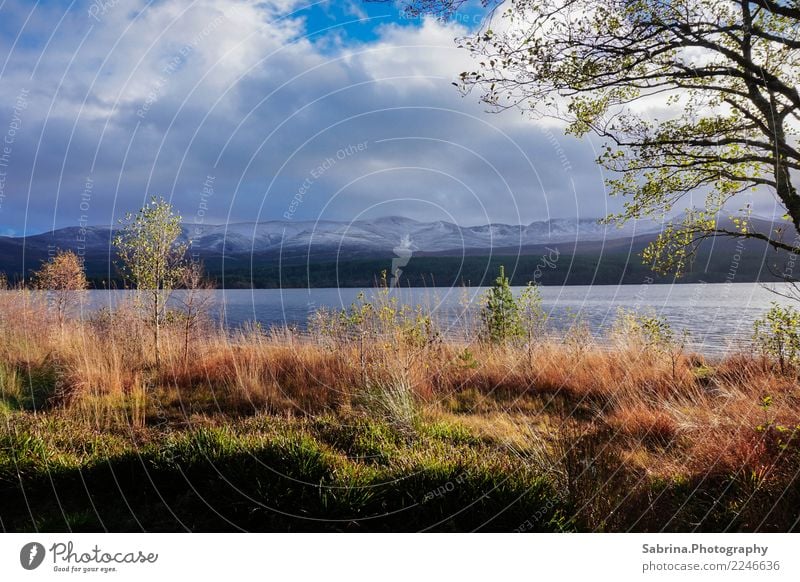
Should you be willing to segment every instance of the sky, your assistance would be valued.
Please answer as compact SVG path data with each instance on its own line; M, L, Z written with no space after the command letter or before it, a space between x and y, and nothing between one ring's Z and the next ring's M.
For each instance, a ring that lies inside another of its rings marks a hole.
M519 112L490 113L474 94L462 96L452 84L460 72L477 65L454 41L480 23L480 9L468 11L452 22L406 18L398 4L354 1L234 0L0 1L0 234L19 236L77 224L111 225L155 194L170 200L186 222L215 224L275 220L356 220L396 214L426 221L445 220L461 224L522 223L553 218L596 218L618 209L621 202L606 195L602 170L594 163L600 143L565 136L557 122L533 119Z

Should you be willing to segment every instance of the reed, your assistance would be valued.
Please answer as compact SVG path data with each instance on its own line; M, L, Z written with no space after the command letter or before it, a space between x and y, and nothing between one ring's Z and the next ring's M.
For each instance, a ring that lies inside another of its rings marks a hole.
M188 343L179 313L168 319L160 339L160 363L152 358L151 336L133 304L122 305L112 312L84 313L61 324L45 303L25 290L0 293L0 405L6 441L33 415L72 427L73 440L121 435L131 443L163 439L165 434L207 426L238 426L252 418L270 425L313 426L314 439L362 459L375 458L408 470L445 445L468 456L485 449L512 475L522 470L538 475L553 487L570 518L561 525L583 530L619 528L621 523L644 528L647 503L668 503L657 487L718 486L721 482L736 483L737 505L754 529L753 500L795 490L800 460L800 402L797 370L757 354L744 352L712 360L666 342L654 343L635 330L616 328L608 338L588 338L585 329L560 338L549 335L504 343L445 338L439 325L422 311L401 307L390 301L370 305L363 300L344 312L318 312L308 330L245 328L229 332L212 324L194 325ZM618 505L629 507L625 519L612 518ZM40 455L62 446L47 438ZM361 463L344 469L357 482ZM620 326L633 325L623 317Z

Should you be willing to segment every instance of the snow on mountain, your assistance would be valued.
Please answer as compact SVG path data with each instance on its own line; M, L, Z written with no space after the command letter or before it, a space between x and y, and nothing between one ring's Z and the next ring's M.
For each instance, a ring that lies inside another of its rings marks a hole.
M652 221L643 221L620 228L600 224L595 220L554 219L533 222L528 225L493 224L477 226L461 226L445 221L423 222L401 217L387 217L374 220L362 220L351 222L323 221L277 221L223 225L186 226L186 233L192 242L192 248L198 252L223 252L229 254L272 251L307 248L337 250L389 251L408 238L414 251L438 252L462 249L487 249L505 247L516 247L541 244L626 238L636 235L658 232L662 225Z
M617 239L657 232L662 228L658 222L646 221L629 224L621 229L600 224L595 220L554 219L534 222L527 225L492 224L476 226L461 226L445 221L424 222L402 217L392 216L372 220L344 221L276 221L234 223L219 225L183 224L183 238L191 243L192 252L200 254L226 255L290 251L382 253L391 253L399 244L416 252L436 252L501 248L515 248L534 245ZM41 234L15 238L0 237L13 245L44 251L54 248L81 249L85 252L109 252L113 233L110 226L90 226L85 228L69 227Z

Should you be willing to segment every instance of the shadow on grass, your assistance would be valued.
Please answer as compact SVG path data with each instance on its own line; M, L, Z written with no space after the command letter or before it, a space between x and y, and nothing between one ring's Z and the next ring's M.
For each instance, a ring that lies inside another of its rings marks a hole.
M266 432L255 423L239 430L209 427L177 432L135 445L136 440L104 434L95 441L78 431L70 438L68 425L52 424L43 432L10 430L0 438L0 522L4 531L355 531L470 531L795 531L800 513L800 488L794 475L768 486L754 481L753 475L710 475L672 480L612 479L617 470L628 471L623 464L597 462L605 457L590 449L587 453L593 461L559 492L549 479L536 474L518 458L505 456L485 447L463 430L434 423L411 445L382 424L365 421L337 425L329 419L315 420L302 428L275 420L263 420Z
M427 529L435 531L509 531L519 526L524 516L540 515L537 531L555 531L560 528L553 493L543 480L518 479L478 466L448 466L422 462L403 471L376 469L333 455L310 436L293 436L244 451L219 432L203 430L171 447L119 455L81 467L18 465L18 479L7 469L0 480L0 514L6 531L182 531L415 531ZM32 458L39 454L35 440L17 449Z

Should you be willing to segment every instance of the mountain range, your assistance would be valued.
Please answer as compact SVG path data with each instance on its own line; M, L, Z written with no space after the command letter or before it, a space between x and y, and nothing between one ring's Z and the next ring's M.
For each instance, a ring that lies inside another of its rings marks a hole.
M383 271L391 269L392 259L407 258L403 267L405 285L485 284L493 278L499 264L515 265L513 283L525 283L534 273L541 284L637 283L654 275L638 256L663 228L657 221L638 221L619 228L590 219L550 219L523 225L496 224L464 226L444 221L425 222L391 215L373 220L345 221L274 221L221 224L182 224L182 239L190 244L190 252L204 262L211 276L226 287L363 286L373 284ZM112 244L114 229L108 226L66 227L25 237L0 237L0 270L15 280L26 276L57 249L72 250L83 256L89 276L96 285L121 284L115 264L116 254ZM718 239L711 248L700 252L685 281L717 282L729 279L732 260L737 255L736 281L774 280L768 260L787 258L766 255L764 245L752 240L734 247L731 239ZM543 256L551 258L543 268L541 264ZM765 222L758 228L770 228Z
M405 245L412 250L429 253L469 249L473 250L567 242L629 238L634 235L658 232L662 226L654 221L643 221L620 228L604 225L593 219L554 219L532 222L526 225L492 224L477 226L462 226L446 221L423 222L403 217L391 216L373 220L343 221L275 221L232 223L220 225L200 224L183 224L182 240L191 243L192 252L202 255L260 253L303 250L363 252L392 252L394 248ZM31 252L46 251L50 248L75 249L83 242L87 252L107 250L114 233L111 226L89 226L84 228L70 227L26 237L0 237L0 246L27 248Z

